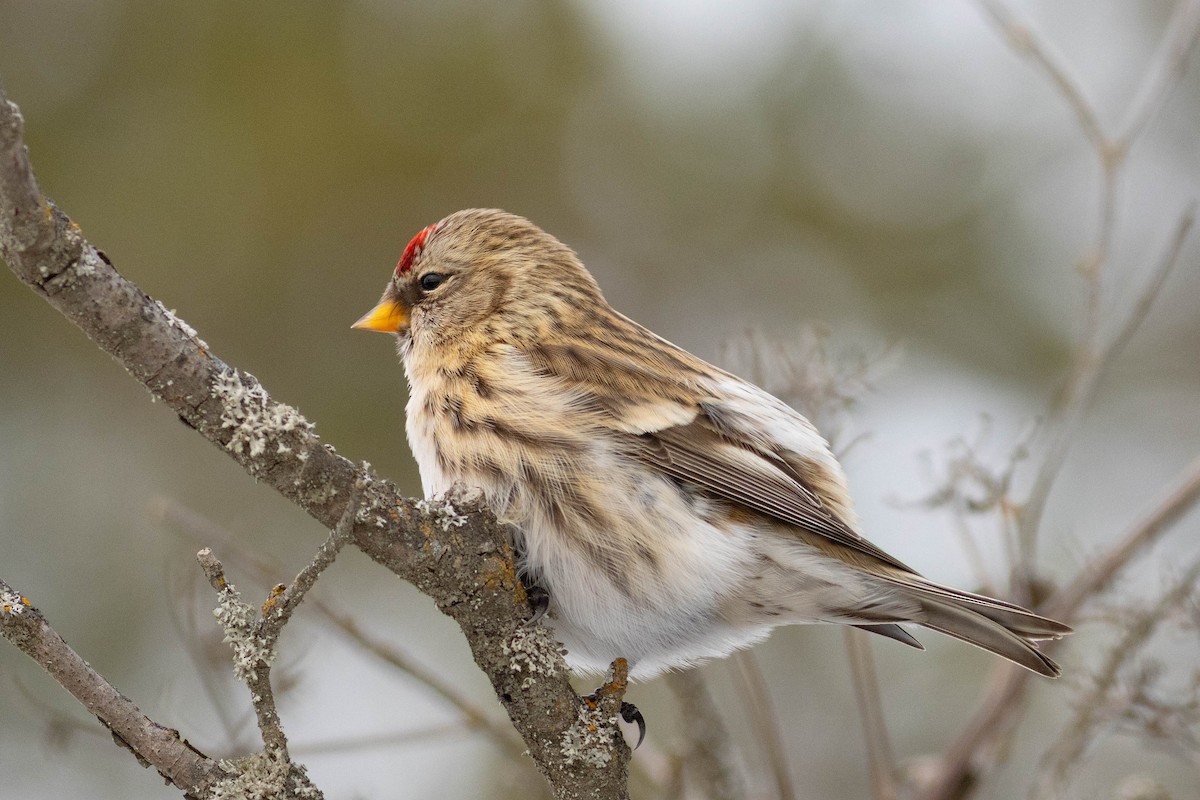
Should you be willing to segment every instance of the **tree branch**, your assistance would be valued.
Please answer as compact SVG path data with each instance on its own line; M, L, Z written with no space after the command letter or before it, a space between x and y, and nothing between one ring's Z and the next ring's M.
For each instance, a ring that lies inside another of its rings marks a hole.
M143 762L152 766L167 780L184 791L187 796L206 796L210 788L226 778L226 773L215 760L208 758L185 741L178 732L160 725L149 718L98 673L65 642L29 600L0 579L0 633L44 669L108 729L119 743L128 748Z
M351 613L320 597L307 598L307 607L317 612L363 651L396 669L430 690L456 709L464 717L459 727L482 731L504 752L515 759L521 757L525 748L510 724L476 703L439 673L422 665L392 643L364 631ZM156 512L166 521L200 544L216 542L221 550L235 553L242 568L248 568L263 582L273 581L280 571L279 566L266 560L246 547L245 543L208 519L177 502L164 500Z
M102 252L87 242L78 226L40 194L22 137L23 119L0 89L0 254L16 275L120 363L187 424L238 462L246 471L304 509L324 527L333 528L346 509L359 469L321 441L297 409L273 400L253 376L219 360L189 326L118 273ZM626 798L628 748L615 725L606 725L589 740L589 759L568 746L578 732L580 704L556 645L542 628L526 628L526 597L517 577L506 531L484 507L478 496L458 494L451 501L416 504L401 497L390 482L364 477L363 506L356 514L351 540L369 556L434 599L439 609L460 624L477 664L485 672L536 764L559 797Z

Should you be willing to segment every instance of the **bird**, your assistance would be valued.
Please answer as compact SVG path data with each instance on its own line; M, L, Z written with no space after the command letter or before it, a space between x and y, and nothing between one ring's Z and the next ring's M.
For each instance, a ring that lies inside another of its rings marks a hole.
M1072 628L1015 604L934 583L863 537L841 466L816 428L800 413L765 390L687 352L613 309L575 251L525 218L497 209L465 209L422 229L408 242L378 303L351 327L395 335L409 388L405 427L426 497L440 496L457 483L481 489L485 503L512 531L521 579L544 599L545 622L565 649L568 666L578 674L602 673L618 656L628 661L631 679L646 679L667 670L687 668L750 646L781 625L813 623L847 624L924 650L904 625L915 624L973 644L1043 676L1058 677L1061 668L1038 648L1038 641L1064 637Z

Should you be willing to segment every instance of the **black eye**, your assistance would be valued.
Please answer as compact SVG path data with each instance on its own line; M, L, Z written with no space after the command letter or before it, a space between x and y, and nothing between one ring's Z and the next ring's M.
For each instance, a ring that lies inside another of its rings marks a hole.
M441 273L431 272L420 277L419 282L423 291L431 291L437 288L445 281L447 276Z

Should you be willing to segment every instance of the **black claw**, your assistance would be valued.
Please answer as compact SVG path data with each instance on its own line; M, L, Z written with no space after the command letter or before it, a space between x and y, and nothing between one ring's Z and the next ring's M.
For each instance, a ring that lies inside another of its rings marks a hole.
M532 612L531 616L527 619L525 624L529 626L535 625L538 622L548 613L550 602L550 595L546 590L536 585L526 586L527 599Z
M628 702L622 702L620 710L621 718L627 723L636 723L639 731L639 737L634 749L638 749L644 740L646 732L646 722L640 710L634 705Z

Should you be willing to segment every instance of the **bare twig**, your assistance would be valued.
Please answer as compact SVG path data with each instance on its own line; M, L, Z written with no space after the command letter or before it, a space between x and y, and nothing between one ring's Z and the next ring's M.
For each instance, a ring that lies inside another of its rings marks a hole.
M968 521L973 516L994 515L999 522L1001 540L1010 563L1015 563L1017 547L1012 529L1013 511L1010 499L1014 477L1019 467L1029 455L1029 444L1037 427L1031 426L1010 450L1002 465L995 465L983 454L992 428L990 418L984 414L979 432L973 437L956 436L946 444L943 471L940 475L934 468L934 457L929 451L922 453L922 459L934 488L926 496L910 502L897 501L899 505L932 510L945 508L949 511L976 577L977 585L985 594L992 594L993 579Z
M241 597L234 586L226 580L223 566L210 549L206 548L197 553L197 559L210 583L218 593L220 601L216 614L225 630L225 639L235 650L235 672L248 686L263 741L269 751L279 753L281 759L288 759L287 742L278 713L270 680L270 666L275 657L274 638L259 634L264 620ZM282 594L283 589L280 585L267 602L271 604Z
M796 800L796 794L778 720L774 712L774 706L770 699L765 679L752 651L743 650L734 654L731 659L735 666L736 685L748 710L752 729L765 756L775 784L776 796L780 800Z
M1037 539L1044 511L1068 451L1093 400L1104 373L1136 331L1179 257L1196 214L1192 205L1182 215L1165 254L1135 301L1114 315L1114 332L1107 336L1101 328L1105 284L1103 271L1109 259L1114 228L1118 176L1130 147L1143 130L1180 74L1196 42L1200 2L1191 0L1180 5L1168 26L1160 51L1128 113L1122 132L1113 138L1105 134L1093 107L1063 62L1044 41L1000 0L979 0L1014 49L1031 57L1048 75L1072 110L1101 164L1100 219L1095 242L1080 264L1086 288L1083 328L1067 384L1051 412L1043 458L1018 517L1018 554L1013 566L1015 588L1028 599L1032 596ZM991 763L999 758L1001 747L1020 719L1023 699L1030 677L1006 666L1001 668L973 719L943 757L937 778L922 797L941 800L968 796ZM1072 583L1044 606L1049 615L1070 623L1084 603L1108 585L1114 575L1137 552L1194 504L1200 491L1194 466L1167 500L1107 554L1093 561Z
M1162 259L1152 271L1151 276L1133 304L1129 306L1115 334L1103 344L1098 333L1083 346L1087 352L1079 361L1059 409L1050 443L1020 518L1022 541L1027 545L1032 542L1057 476L1065 459L1070 444L1083 421L1105 373L1140 325L1178 259L1195 220L1195 203L1190 203L1181 216ZM1032 557L1032 550L1027 547L1023 551L1025 559Z
M313 741L293 745L291 751L299 755L323 756L342 754L355 754L373 748L392 748L414 744L425 745L435 740L460 738L471 735L473 729L459 721L453 721L448 723L418 728L411 730L381 733Z
M922 800L955 800L966 797L996 756L999 747L1020 719L1019 713L1032 673L1004 664L999 667L978 710L940 760L937 776L921 794ZM1200 459L1191 464L1161 502L1106 553L1092 560L1080 575L1045 604L1048 615L1068 624L1072 623L1085 602L1108 587L1116 575L1131 559L1168 530L1200 501ZM1042 648L1051 652L1059 643L1045 642Z
M180 642L195 669L200 685L220 723L224 734L224 744L241 752L254 748L252 741L243 741L253 717L253 709L239 709L236 713L228 701L219 681L228 671L228 651L221 641L222 635L211 628L211 601L207 591L201 596L196 582L180 576L174 583L180 583L183 591L173 590L165 605L170 620ZM205 625L202 629L194 617L203 612Z
M1100 150L1105 147L1107 141L1092 103L1087 99L1082 85L1071 73L1070 68L1063 57L1026 22L1022 21L1008 5L998 0L979 0L980 4L988 14L1005 37L1014 51L1029 57L1043 69L1074 112L1082 130L1095 149Z
M1177 5L1166 27L1166 36L1126 113L1126 118L1113 139L1114 145L1119 152L1126 152L1142 132L1161 106L1172 87L1176 85L1183 74L1200 35L1200 3L1195 0L1186 0Z
M898 796L895 761L887 730L871 646L866 632L847 626L843 631L856 697L864 732L873 800L895 800Z
M226 580L223 566L206 547L197 554L197 560L220 599L216 614L226 633L225 640L233 646L235 672L247 685L265 747L264 751L238 760L221 796L258 795L260 791L251 792L251 786L269 787L271 796L319 800L324 796L308 779L305 768L292 760L276 704L271 679L271 665L276 655L275 646L282 628L300 599L288 600L287 595L291 589L301 596L316 578L304 580L304 588L299 577L292 587L277 586L259 613L242 601L235 587ZM333 560L331 555L320 553L314 563L324 562L325 566ZM351 503L346 514L351 516L358 505Z
M1200 577L1200 562L1197 562L1155 601L1126 624L1120 637L1110 648L1088 690L1076 701L1076 712L1053 745L1043 756L1029 796L1043 800L1064 797L1072 767L1078 764L1085 752L1098 735L1112 705L1109 698L1117 688L1118 678L1122 669L1141 649L1171 612L1185 603L1191 596Z
M512 757L520 757L525 749L510 725L497 718L472 700L453 683L420 663L393 643L364 631L353 614L320 597L312 597L307 599L311 608L336 627L340 632L364 651L429 689L458 711L464 718L460 724L485 733L491 741ZM247 548L243 541L212 521L176 502L165 500L157 508L163 519L195 540L217 541L222 549L235 553L242 565L251 569L259 579L268 582L280 573L280 567Z
M92 668L54 631L41 613L21 594L0 579L0 633L44 669L106 727L113 733L115 739L157 770L164 778L190 795L202 796L227 776L218 763L201 753L180 737L179 732L160 725L145 715Z
M1197 208L1194 198L1187 205L1181 214L1161 259L1152 269L1149 278L1129 310L1122 324L1101 351L1096 379L1102 376L1104 366L1110 364L1119 356L1142 323L1178 261L1185 243L1195 223Z
M366 471L364 476L356 480L343 514L325 542L320 547L312 562L303 568L293 581L278 597L268 601L268 606L264 604L262 634L272 646L292 614L319 577L333 562L344 545L350 540L355 520L368 479Z
M257 614L243 602L233 585L226 580L221 563L207 547L198 553L197 558L207 578L222 600L216 612L226 632L225 639L235 650L235 673L247 683L266 750L283 760L289 760L288 746L276 705L271 677L271 667L276 657L277 644L283 629L302 600L324 570L332 564L337 554L349 538L367 480L365 475L356 481L343 515L325 543L320 547L312 562L303 569L291 584L276 586Z
M1047 614L1069 623L1076 618L1080 610L1087 601L1108 589L1118 572L1136 556L1147 548L1200 502L1200 457L1189 464L1160 502L1141 520L1137 523L1111 548L1091 561L1071 583L1061 589L1046 605Z
M1136 329L1179 253L1195 212L1186 211L1170 254L1140 300L1121 314L1120 332L1105 345L1101 323L1104 317L1105 269L1110 257L1115 224L1117 185L1127 152L1153 116L1171 87L1177 82L1200 34L1200 1L1188 0L1180 4L1167 26L1163 44L1127 113L1127 120L1120 133L1112 137L1104 132L1094 107L1064 61L1049 44L1000 0L979 0L1013 49L1032 58L1046 73L1074 113L1101 166L1100 217L1096 238L1079 265L1085 280L1084 324L1070 375L1055 407L1046 451L1021 514L1019 528L1019 562L1013 566L1019 584L1032 579L1040 522L1067 453L1094 396L1103 372Z

